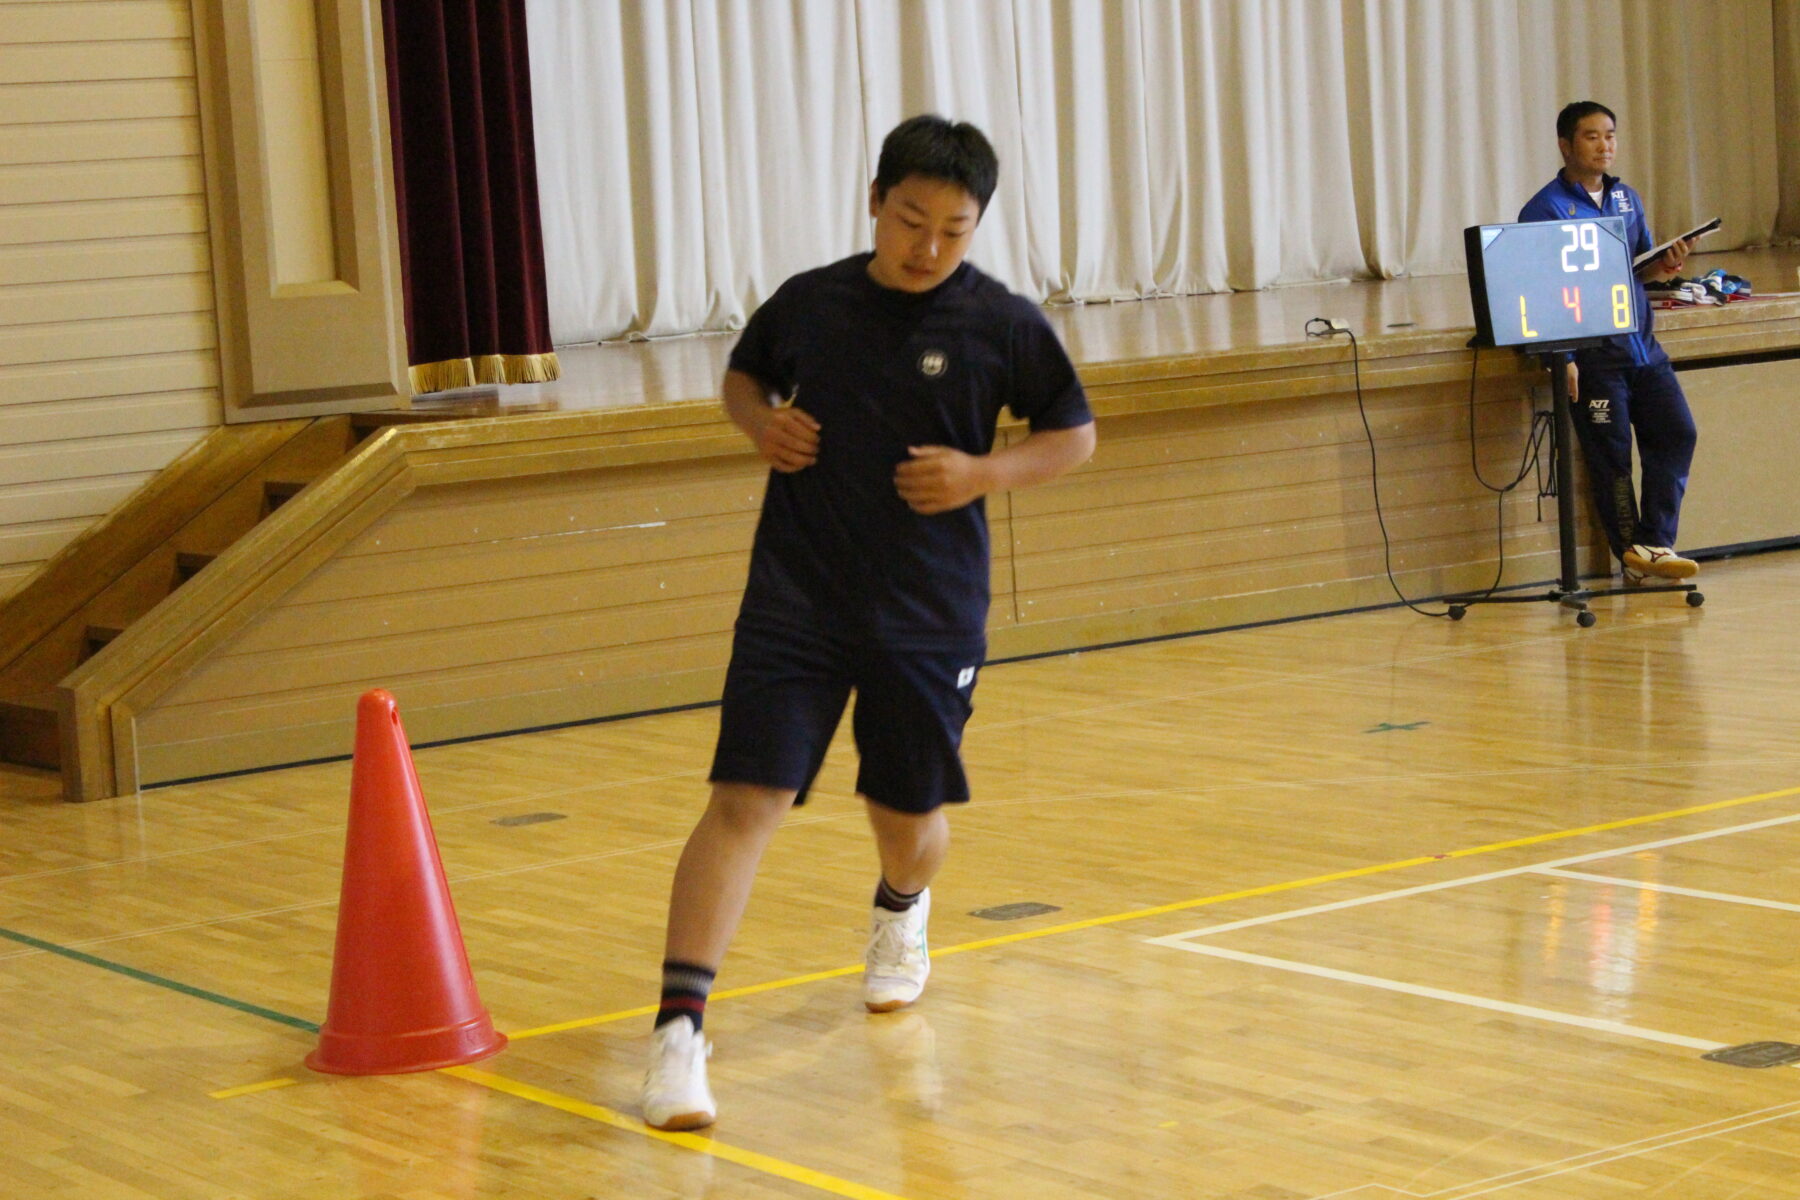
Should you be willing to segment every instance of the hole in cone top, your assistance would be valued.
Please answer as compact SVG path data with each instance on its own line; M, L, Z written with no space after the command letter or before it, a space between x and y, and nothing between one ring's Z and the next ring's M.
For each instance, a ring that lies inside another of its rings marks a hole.
M373 719L379 714L384 714L398 722L398 705L393 695L385 689L377 688L365 692L359 699L358 708L358 719Z

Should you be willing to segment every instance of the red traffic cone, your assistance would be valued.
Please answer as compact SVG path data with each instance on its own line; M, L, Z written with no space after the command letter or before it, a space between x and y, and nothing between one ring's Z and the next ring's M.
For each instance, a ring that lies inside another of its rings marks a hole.
M359 1075L423 1071L475 1061L500 1051L506 1043L479 1000L408 744L393 695L378 688L360 697L348 827L329 1007L318 1048L304 1060L315 1071Z

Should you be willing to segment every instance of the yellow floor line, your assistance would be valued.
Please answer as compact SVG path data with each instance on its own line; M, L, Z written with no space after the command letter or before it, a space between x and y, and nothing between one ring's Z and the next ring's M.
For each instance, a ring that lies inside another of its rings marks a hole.
M1243 899L1303 889L1339 881L1395 871L1439 861L1459 859L1592 834L1671 820L1800 794L1799 786L1667 811L1496 842L1435 855L1427 855L1245 889L1049 926L933 949L933 958L1104 926ZM714 1001L784 989L862 972L861 963L712 993ZM508 1033L508 1037L515 1040L574 1030L654 1014L658 1008L655 1004Z
M1613 830L1651 824L1800 794L1800 786L1656 813L1481 845L1436 855L1428 855L1256 887L1056 925L933 949L934 958L1128 921L1247 898L1303 889L1341 880L1395 871L1436 861L1453 860ZM713 992L712 1001L763 993L862 973L861 963ZM658 1005L650 1004L614 1012L506 1033L510 1039L519 1040L653 1015ZM286 1085L296 1081L273 1080L208 1094L218 1099ZM637 1124L620 1117L628 1126Z
M291 1078L278 1078L251 1084L209 1092L209 1097L220 1100L266 1091L298 1084L298 1080Z
M715 991L710 994L709 1002L772 991L862 973L863 964L852 965L756 984ZM655 1015L660 1007L654 1003L595 1017L583 1018L506 1034L509 1039L529 1038L633 1018ZM934 955L953 952L951 950L934 951Z
M503 1093L579 1116L620 1130L659 1140L767 1174L852 1200L905 1200L902 1197L756 1152L721 1143L704 1134L659 1131L609 1109L482 1070L464 1066L445 1068L440 1072Z

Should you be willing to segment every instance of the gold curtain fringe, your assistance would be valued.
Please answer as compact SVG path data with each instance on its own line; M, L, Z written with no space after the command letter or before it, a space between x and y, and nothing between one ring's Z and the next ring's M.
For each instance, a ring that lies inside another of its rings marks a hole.
M556 352L535 354L490 354L412 365L409 369L410 384L414 395L489 384L512 384L549 382L560 378L560 366Z

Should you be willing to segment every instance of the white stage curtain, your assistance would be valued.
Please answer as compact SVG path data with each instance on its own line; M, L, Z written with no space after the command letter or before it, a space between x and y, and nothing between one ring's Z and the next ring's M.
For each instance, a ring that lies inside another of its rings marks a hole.
M1757 244L1800 231L1800 93L1800 0L527 0L552 329L558 344L735 328L788 275L870 246L865 196L883 134L905 116L928 110L983 126L1002 159L1001 185L978 234L972 259L1021 293L1057 303L1252 289L1311 280L1461 271L1463 226L1505 220L1558 168L1553 118L1568 99L1600 99L1620 114L1620 172L1645 194L1658 232L1719 214L1725 226L1707 248Z

